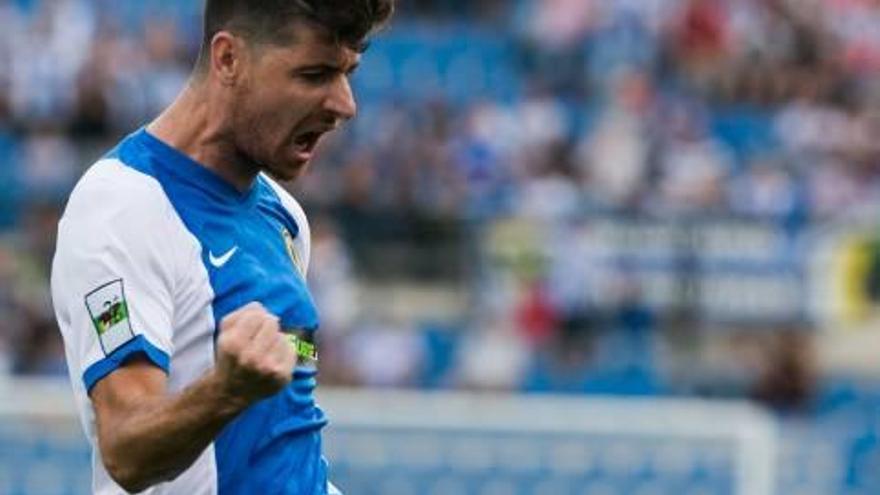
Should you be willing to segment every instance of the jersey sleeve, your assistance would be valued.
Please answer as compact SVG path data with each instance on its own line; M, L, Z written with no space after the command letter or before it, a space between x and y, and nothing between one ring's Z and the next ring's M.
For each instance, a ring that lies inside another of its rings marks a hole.
M172 231L169 227L173 212L158 183L150 183L151 179L121 165L104 166L113 172L95 172L96 177L86 177L74 192L59 226L57 246L52 273L52 291L56 314L62 331L71 371L81 374L86 391L90 391L95 384L134 357L142 357L168 373L173 351L172 331L175 260Z

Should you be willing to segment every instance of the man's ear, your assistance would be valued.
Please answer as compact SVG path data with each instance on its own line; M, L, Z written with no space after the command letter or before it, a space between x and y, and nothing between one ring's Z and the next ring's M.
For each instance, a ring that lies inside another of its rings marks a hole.
M224 86L231 86L235 84L241 76L245 53L243 41L238 37L227 31L219 31L213 37L211 43L211 70Z

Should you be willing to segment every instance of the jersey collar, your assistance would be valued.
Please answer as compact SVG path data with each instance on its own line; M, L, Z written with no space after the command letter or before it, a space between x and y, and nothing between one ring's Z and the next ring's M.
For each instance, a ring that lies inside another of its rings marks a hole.
M250 188L244 192L240 191L227 181L210 169L148 132L146 128L141 128L135 136L147 149L159 158L157 161L159 166L179 179L193 184L203 189L227 202L243 205L252 205L257 201L260 177L255 178Z

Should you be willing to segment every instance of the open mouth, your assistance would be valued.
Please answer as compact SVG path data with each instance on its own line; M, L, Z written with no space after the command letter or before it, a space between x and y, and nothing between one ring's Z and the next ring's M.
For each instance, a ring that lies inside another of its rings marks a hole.
M294 143L299 152L310 154L314 151L323 133L316 131L302 133L297 137Z

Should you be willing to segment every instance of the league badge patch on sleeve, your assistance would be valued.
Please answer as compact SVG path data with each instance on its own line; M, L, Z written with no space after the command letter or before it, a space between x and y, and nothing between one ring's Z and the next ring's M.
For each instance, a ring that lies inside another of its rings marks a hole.
M89 293L85 298L86 305L103 350L107 356L133 338L134 334L131 326L128 307L125 297L123 280L119 279L104 285Z

